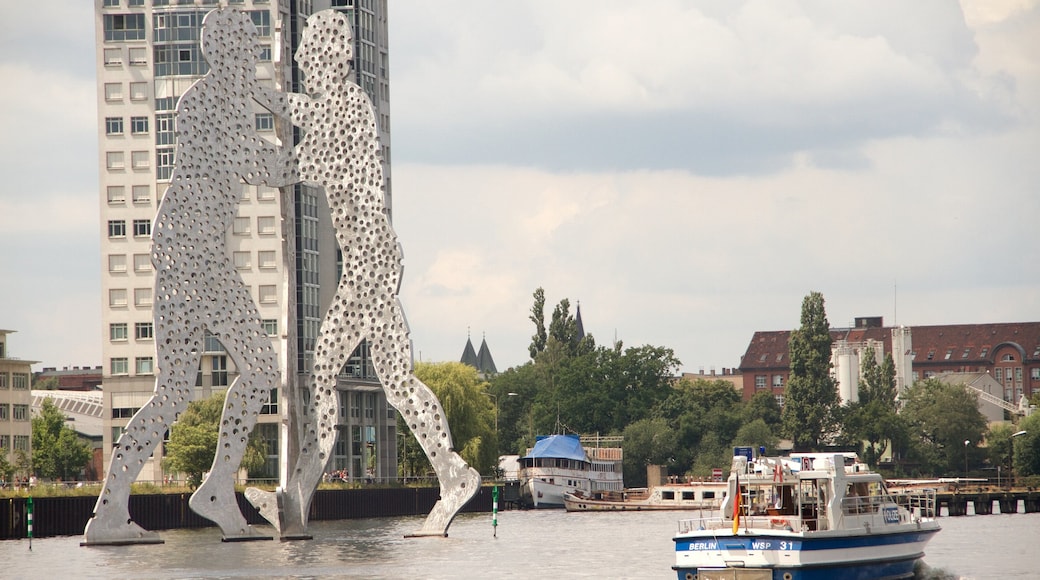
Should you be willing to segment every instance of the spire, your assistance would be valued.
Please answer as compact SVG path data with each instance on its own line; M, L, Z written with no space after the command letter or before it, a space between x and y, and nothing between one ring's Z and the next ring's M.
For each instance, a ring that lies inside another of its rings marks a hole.
M487 375L497 374L497 368L495 364L489 348L486 342L486 337L483 337L479 352L477 355L477 363L476 367L480 373L486 376Z
M582 321L581 314L580 305L580 301L577 301L576 306L576 310L575 319L577 340L579 341L585 338L585 334Z
M467 339L460 362L478 369L479 372L478 358L471 341L469 334L469 330L467 330Z

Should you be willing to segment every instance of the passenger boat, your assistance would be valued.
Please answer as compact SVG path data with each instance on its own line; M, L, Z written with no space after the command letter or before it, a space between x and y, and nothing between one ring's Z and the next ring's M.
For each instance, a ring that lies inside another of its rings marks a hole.
M795 454L790 459L735 456L728 480L728 493L715 517L681 520L674 539L676 554L674 569L679 580L801 580L843 578L870 579L912 578L915 564L924 554L924 545L941 529L935 519L935 490L890 495L880 474L871 471L851 454Z
M658 485L648 488L631 488L620 492L606 491L587 494L582 492L564 493L563 497L565 509L569 511L636 511L659 510L703 510L719 508L727 490L727 482L713 482L673 483Z
M522 506L533 508L564 508L563 494L569 492L580 492L589 494L606 491L621 491L624 487L623 483L621 437L580 436L572 434L538 436L535 444L519 462L520 498ZM603 445L616 445L611 448Z

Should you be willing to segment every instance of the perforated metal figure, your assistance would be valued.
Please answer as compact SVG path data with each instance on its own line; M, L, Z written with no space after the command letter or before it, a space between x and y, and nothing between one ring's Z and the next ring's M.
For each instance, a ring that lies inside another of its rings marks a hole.
M282 114L275 95L258 86L255 71L260 49L256 30L247 14L223 8L209 13L203 23L202 48L212 70L184 93L177 105L177 153L171 183L161 201L152 229L152 263L156 271L153 311L157 377L154 395L132 418L114 448L112 458L94 514L86 526L84 544L141 543L159 542L158 534L146 530L131 520L128 510L129 487L176 418L192 398L206 330L217 337L241 374L227 391L216 455L208 476L188 501L192 510L219 525L225 539L262 538L245 520L235 499L234 478L260 410L280 376L273 346L262 327L256 304L228 256L225 237L237 211L244 183L255 185L281 186L296 181L291 149L282 152L254 133L253 99ZM268 168L277 168L279 175L270 174Z
M304 77L306 95L289 94L291 121L306 131L296 149L301 180L324 189L343 259L343 272L336 293L322 323L315 347L310 410L299 458L280 497L254 489L247 490L247 497L285 537L305 533L310 502L336 442L337 378L352 352L366 339L374 367L389 403L399 410L430 461L439 479L441 496L416 535L444 535L457 512L479 490L480 476L454 450L446 416L435 394L414 376L409 330L398 295L402 270L402 251L386 212L379 141L372 104L362 89L350 80L352 44L349 24L343 14L325 10L309 17L301 44L295 56Z

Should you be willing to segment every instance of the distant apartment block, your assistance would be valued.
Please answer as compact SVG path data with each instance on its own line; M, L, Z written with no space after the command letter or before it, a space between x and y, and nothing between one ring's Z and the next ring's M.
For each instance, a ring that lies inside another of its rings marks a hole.
M0 329L0 454L13 464L17 462L19 452L23 452L27 457L31 457L31 407L32 403L31 386L32 377L31 366L39 362L12 357L9 348L9 335L17 331Z

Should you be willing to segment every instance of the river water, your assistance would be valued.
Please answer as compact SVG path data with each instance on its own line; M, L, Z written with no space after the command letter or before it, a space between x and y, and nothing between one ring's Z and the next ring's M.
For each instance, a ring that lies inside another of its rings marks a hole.
M80 537L33 539L30 551L28 540L0 541L0 577L13 579L68 578L180 579L185 578L359 578L371 579L596 578L667 579L675 577L670 567L674 560L672 536L678 520L694 512L567 513L561 510L499 512L497 529L493 529L490 514L463 514L451 526L448 538L403 538L406 533L419 529L422 517L404 517L311 523L314 540L293 542L266 541L222 544L218 528L162 531L163 545L80 548ZM943 528L926 548L925 563L932 569L926 577L947 579L1040 578L1036 552L1040 542L1040 514L1017 514L939 518Z

